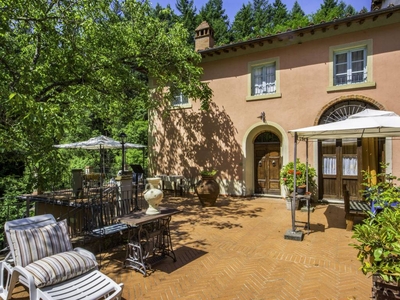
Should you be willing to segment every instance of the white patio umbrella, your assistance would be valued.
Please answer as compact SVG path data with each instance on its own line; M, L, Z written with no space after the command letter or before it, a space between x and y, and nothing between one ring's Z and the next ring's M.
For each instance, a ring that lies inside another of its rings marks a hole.
M81 149L96 150L100 150L100 165L102 165L101 150L104 149L115 149L130 148L143 149L147 147L145 145L121 142L105 136L101 135L100 136L94 137L86 141L77 142L64 144L54 145L54 147L64 149ZM100 201L102 205L102 189L100 189ZM100 186L104 185L102 181L102 176L100 176ZM101 220L102 218L102 210L101 212ZM104 173L104 168L103 171Z
M90 149L94 150L99 149L117 149L122 148L122 145L120 141L117 141L109 137L108 137L101 135L100 136L91 138L89 140L85 141L70 143L64 144L54 145L54 147L59 148L75 148ZM129 143L124 143L124 147L127 148L135 148L139 149L142 148L146 148L146 146L145 145Z
M101 136L93 137L86 141L63 144L53 145L57 148L68 149L66 148L75 149L100 150L100 154L102 149L118 149L122 148L122 143L109 137L103 135L99 135ZM124 148L130 148L143 149L147 147L145 145L130 143L123 143ZM102 165L102 160L99 164Z
M297 145L298 139L302 139L306 141L306 147L307 167L308 165L308 139L333 139L356 138L381 137L400 137L400 116L392 111L385 111L369 109L366 109L350 116L344 120L336 122L297 129L288 131L294 136L294 161L297 161ZM294 207L296 195L293 192L292 210L292 228L286 232L285 237L296 240L302 240L302 233L296 232L295 219L295 207ZM294 184L296 184L296 164L294 167Z

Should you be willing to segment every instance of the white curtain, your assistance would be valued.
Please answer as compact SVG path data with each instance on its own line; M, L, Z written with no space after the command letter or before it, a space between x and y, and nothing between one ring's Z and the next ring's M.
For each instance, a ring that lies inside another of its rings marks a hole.
M276 91L276 86L275 65L268 65L270 66L266 66L255 68L254 71L254 95L266 94L271 93L275 93Z
M357 176L357 169L358 171L357 164L357 158L355 157L343 157L343 175Z
M336 157L324 157L323 160L323 174L326 175L336 175Z

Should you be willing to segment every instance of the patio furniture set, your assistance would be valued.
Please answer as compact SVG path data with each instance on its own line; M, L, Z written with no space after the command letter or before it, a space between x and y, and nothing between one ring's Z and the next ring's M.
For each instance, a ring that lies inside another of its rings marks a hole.
M73 248L69 233L67 220L56 221L53 215L47 214L5 222L5 231L10 251L2 262L0 260L0 297L5 300L10 298L17 283L20 283L28 289L30 299L104 299L121 299L123 283L118 284L113 280L99 271L96 256L91 252L79 247ZM144 210L131 213L118 218L115 225L108 226L97 232L100 237L122 231L128 230L128 238L126 258L124 266L131 267L140 272L145 276L149 275L152 265L169 256L176 262L176 258L172 246L169 224L172 216L180 212L176 209L161 208L159 214L147 215Z

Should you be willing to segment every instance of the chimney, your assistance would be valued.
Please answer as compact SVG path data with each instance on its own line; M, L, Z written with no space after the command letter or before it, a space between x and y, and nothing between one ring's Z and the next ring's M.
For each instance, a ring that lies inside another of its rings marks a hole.
M380 0L372 0L371 8L371 12L372 11L378 10L382 8L382 5L384 1Z
M208 48L213 48L214 44L214 33L212 29L209 24L205 21L203 21L195 30L195 51L204 50Z

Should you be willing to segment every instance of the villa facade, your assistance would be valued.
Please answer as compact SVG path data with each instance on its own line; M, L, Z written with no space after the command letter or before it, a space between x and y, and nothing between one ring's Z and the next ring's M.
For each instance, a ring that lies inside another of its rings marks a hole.
M385 1L373 1L376 10L336 20L259 38L218 47L214 46L212 28L204 21L196 30L196 50L202 57L203 79L213 91L212 104L208 112L201 111L199 103L178 94L168 113L156 110L151 123L149 142L151 148L150 169L153 174L181 174L193 181L202 169L217 169L221 194L242 196L261 195L281 197L284 192L279 180L279 174L282 166L293 160L294 142L289 130L337 121L367 108L393 111L400 115L400 5L390 5ZM379 138L369 139L357 138L319 141L309 141L308 161L317 171L317 189L314 195L319 199L334 200L343 198L342 184L346 183L353 197L359 197L362 179L362 170L373 168L379 169L379 161L389 163L389 171L400 176L400 141L393 138ZM306 159L305 142L299 142L297 155L303 163Z

